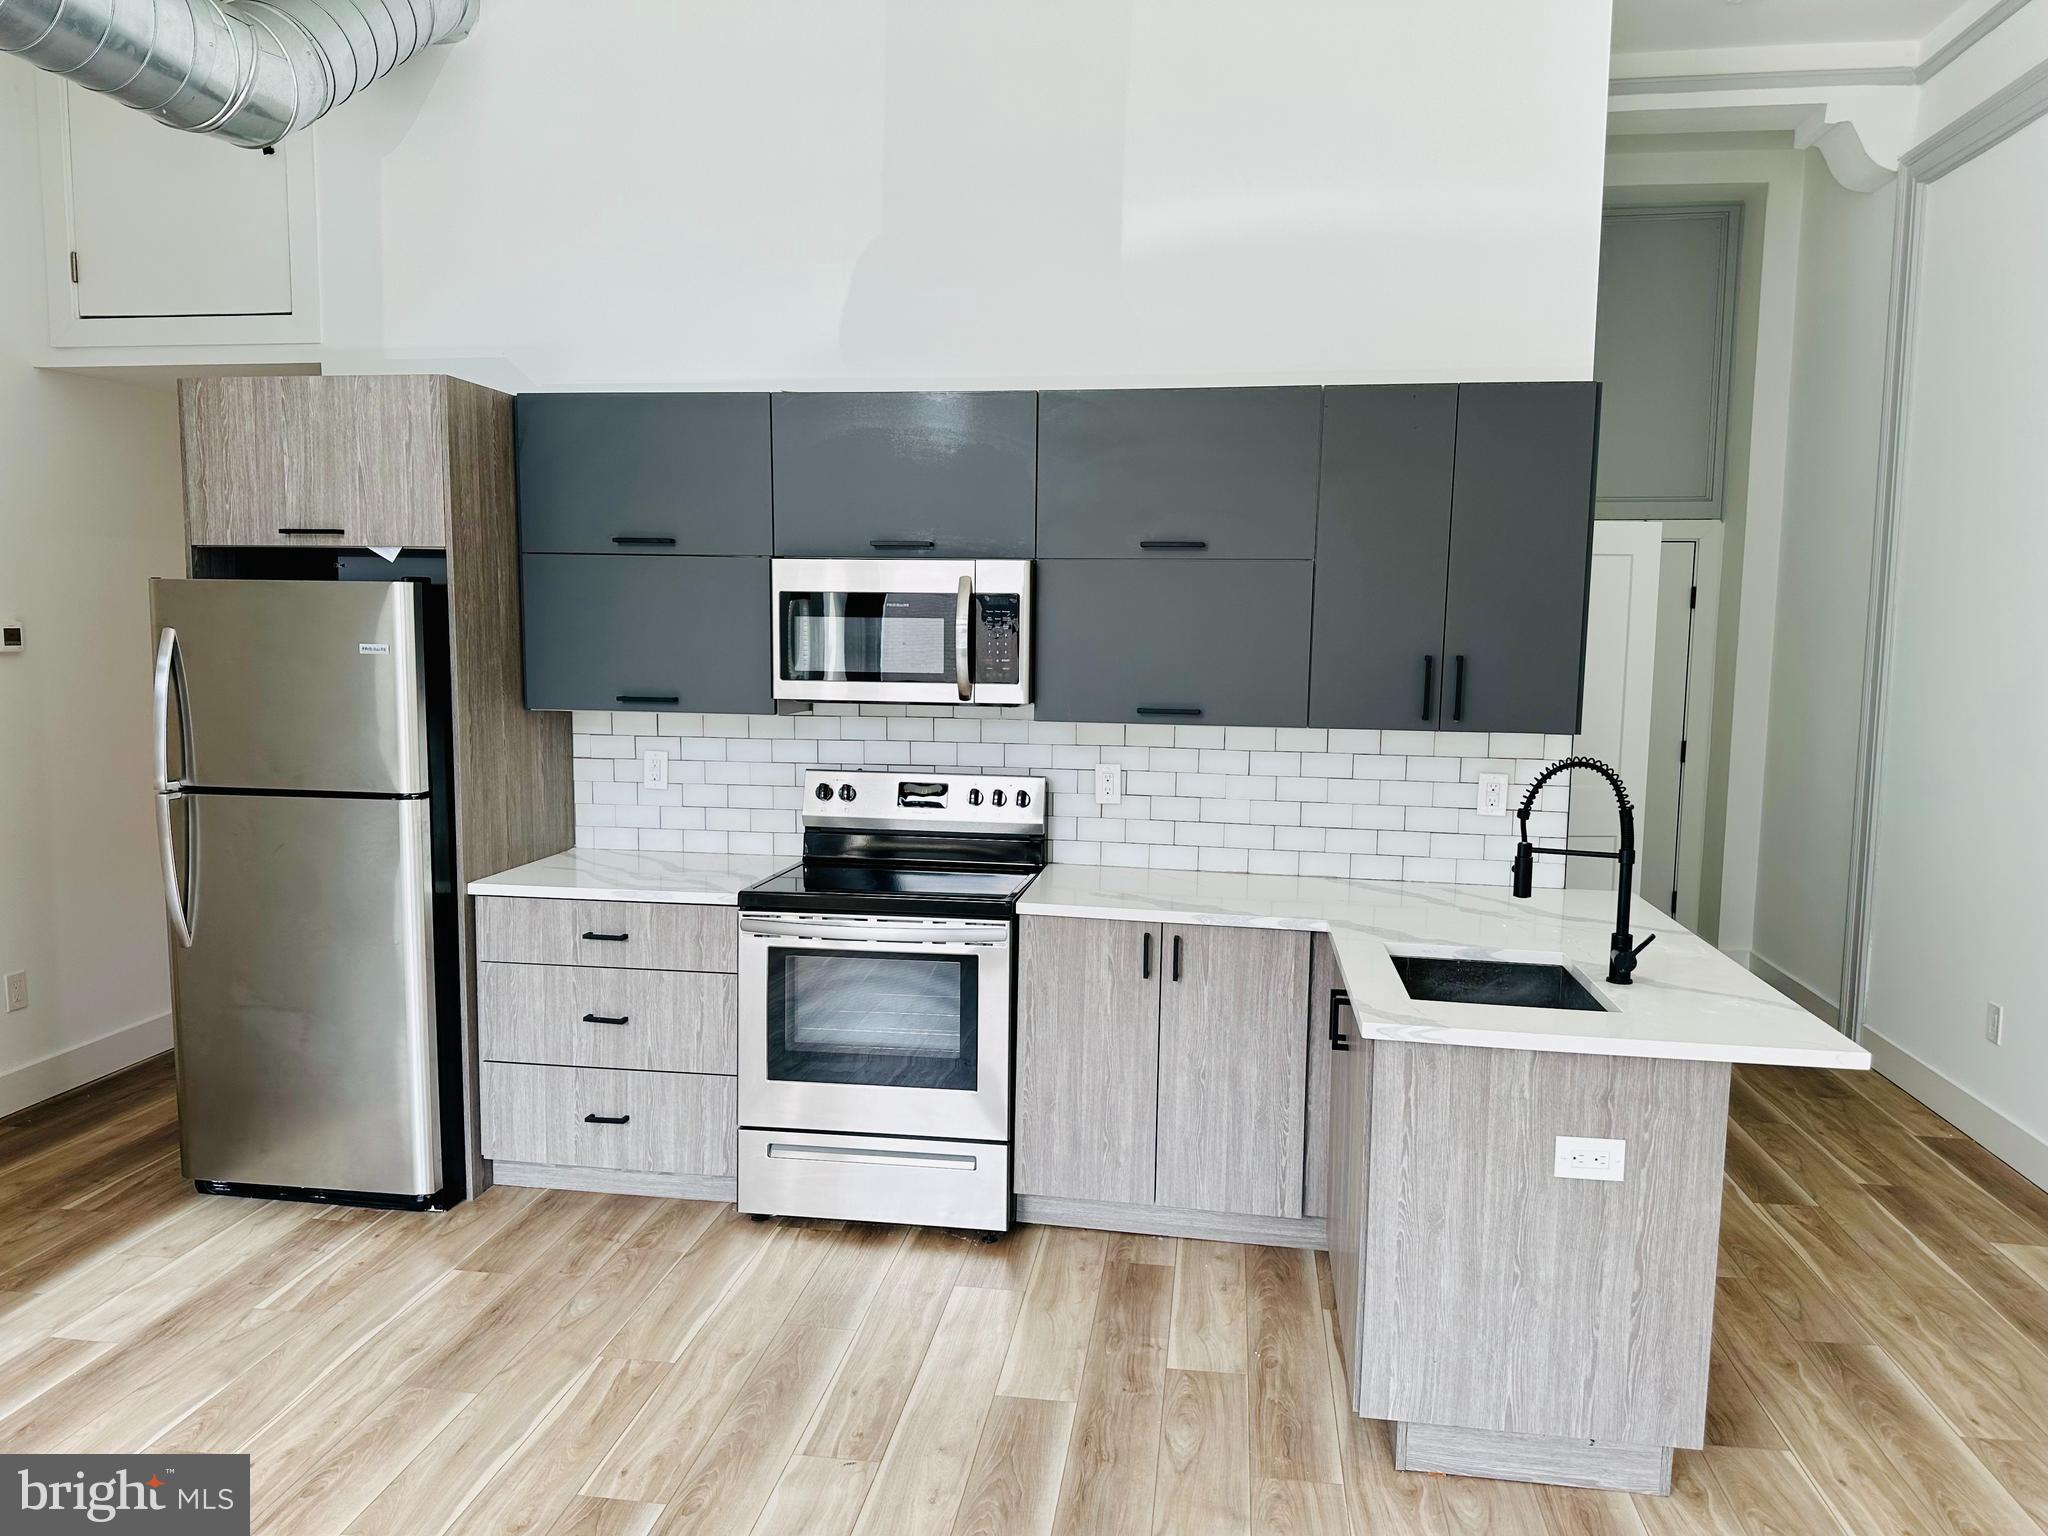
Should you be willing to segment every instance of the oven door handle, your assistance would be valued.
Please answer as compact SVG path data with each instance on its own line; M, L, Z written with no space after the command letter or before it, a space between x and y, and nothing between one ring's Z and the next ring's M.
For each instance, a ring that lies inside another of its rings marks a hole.
M986 948L1006 946L1011 942L1007 924L994 929L961 927L939 927L912 929L890 929L849 924L804 923L768 918L747 917L741 921L742 932L754 937L823 940L841 943L906 945L967 945Z
M766 1155L772 1159L875 1165L914 1166L928 1168L953 1168L974 1172L978 1165L978 1158L971 1154L949 1154L917 1151L851 1150L843 1147L780 1142L768 1142Z

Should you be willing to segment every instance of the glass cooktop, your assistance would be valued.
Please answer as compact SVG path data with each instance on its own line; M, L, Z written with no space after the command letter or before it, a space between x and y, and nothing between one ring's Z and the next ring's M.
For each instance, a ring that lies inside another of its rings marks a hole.
M1035 875L1035 871L976 869L938 869L879 863L814 863L800 864L740 892L739 904L743 909L803 912L895 913L935 916L1007 916Z

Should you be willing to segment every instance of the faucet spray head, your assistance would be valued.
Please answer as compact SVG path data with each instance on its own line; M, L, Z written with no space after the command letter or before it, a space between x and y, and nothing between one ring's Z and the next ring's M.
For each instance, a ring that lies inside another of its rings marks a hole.
M1513 874L1512 895L1517 898L1530 898L1533 893L1533 847L1526 837L1519 843L1513 862Z

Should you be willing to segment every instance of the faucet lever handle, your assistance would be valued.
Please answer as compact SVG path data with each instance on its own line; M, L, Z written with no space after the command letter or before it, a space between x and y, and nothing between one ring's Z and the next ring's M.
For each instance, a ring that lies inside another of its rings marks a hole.
M1630 953L1632 957L1638 956L1655 941L1657 934L1653 933L1631 949Z

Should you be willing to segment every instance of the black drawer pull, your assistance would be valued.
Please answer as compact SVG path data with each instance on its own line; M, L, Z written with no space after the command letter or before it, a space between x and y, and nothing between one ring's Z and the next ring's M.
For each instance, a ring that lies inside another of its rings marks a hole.
M615 702L628 705L676 705L679 701L679 696L675 694L621 694L615 696Z
M282 527L276 530L280 536L299 536L340 537L345 536L346 530L341 528L319 527Z
M1149 551L1202 551L1208 549L1208 541L1200 539L1148 539L1139 541L1139 549Z
M915 550L936 548L935 541L914 539L870 539L870 547L877 550Z
M1200 718L1203 713L1202 708L1197 706L1138 705L1135 710L1138 715L1183 718Z
M1422 700L1420 718L1424 721L1430 720L1434 706L1435 682L1435 655L1424 655L1423 663Z
M625 1026L629 1021L629 1016L605 1016L587 1012L583 1017L583 1022L619 1026Z
M582 934L582 939L588 941L615 942L628 942L629 935L623 932L617 933L604 933L587 931Z
M678 540L671 536L637 535L618 535L612 537L611 542L620 546L645 547L674 547Z
M1454 668L1452 719L1455 723L1462 721L1465 705L1466 657L1462 654L1455 657Z
M584 1118L585 1122L590 1124L621 1125L627 1124L630 1120L630 1115L607 1116L594 1113L587 1113Z
M1347 1052L1351 1047L1349 1038L1339 1028L1340 1011L1351 1004L1348 991L1341 989L1332 989L1330 996L1328 1030L1330 1048Z

